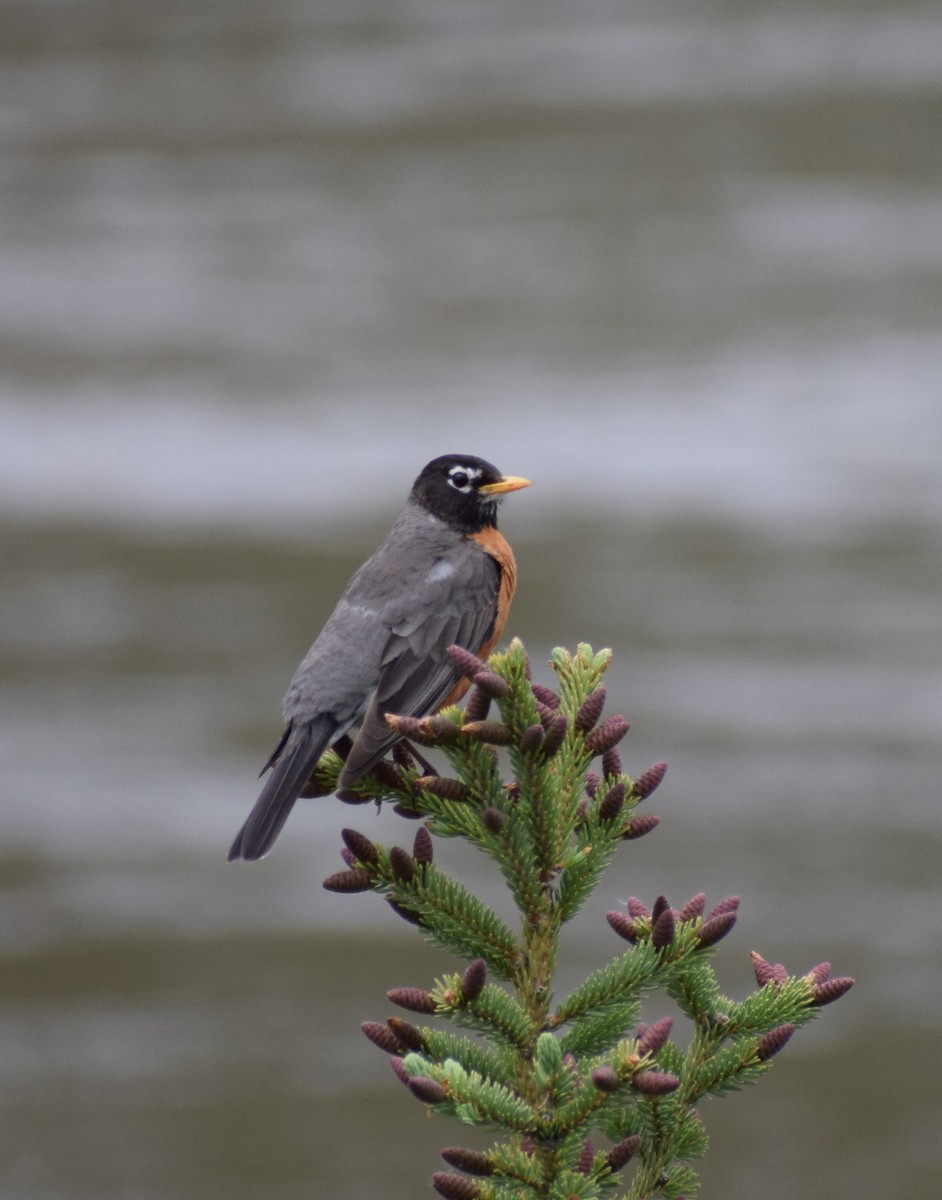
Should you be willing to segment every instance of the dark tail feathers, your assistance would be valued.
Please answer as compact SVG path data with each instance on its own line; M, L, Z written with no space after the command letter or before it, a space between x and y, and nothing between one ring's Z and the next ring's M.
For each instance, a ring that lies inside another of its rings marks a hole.
M323 716L300 728L293 738L289 729L267 765L272 765L272 772L249 816L230 848L228 860L256 861L269 852L318 760L336 733L337 725L332 719ZM295 745L278 756L286 747L290 736Z

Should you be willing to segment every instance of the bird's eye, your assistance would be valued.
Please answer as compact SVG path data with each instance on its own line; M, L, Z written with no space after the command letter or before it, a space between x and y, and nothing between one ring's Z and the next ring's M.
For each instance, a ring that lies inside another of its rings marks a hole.
M449 480L452 486L459 490L464 491L468 490L470 481L469 476L464 470L456 470L450 473Z

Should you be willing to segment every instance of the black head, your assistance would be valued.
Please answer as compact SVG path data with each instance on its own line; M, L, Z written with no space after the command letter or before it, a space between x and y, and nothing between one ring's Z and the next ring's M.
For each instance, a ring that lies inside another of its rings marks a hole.
M475 532L489 526L495 526L497 505L504 494L528 486L531 481L518 477L504 476L491 464L480 458L470 455L444 455L430 462L422 471L416 480L411 493L411 499L453 527L467 533Z

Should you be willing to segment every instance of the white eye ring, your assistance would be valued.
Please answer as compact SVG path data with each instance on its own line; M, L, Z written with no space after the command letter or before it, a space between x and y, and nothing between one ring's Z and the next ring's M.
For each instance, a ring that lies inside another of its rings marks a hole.
M465 494L471 493L475 481L481 476L481 469L457 465L449 469L449 484L457 490Z

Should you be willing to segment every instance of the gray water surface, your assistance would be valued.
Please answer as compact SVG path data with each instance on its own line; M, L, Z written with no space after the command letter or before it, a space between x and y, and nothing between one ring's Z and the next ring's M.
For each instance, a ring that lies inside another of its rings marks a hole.
M713 1147L704 1162L704 1197L828 1195L880 1200L939 1192L940 795L942 471L942 23L931 4L611 3L164 3L0 5L0 744L3 826L0 867L0 1200L144 1200L428 1194L439 1147L475 1137L422 1114L357 1027L391 1012L385 990L454 969L373 898L324 894L347 823L389 842L413 836L395 817L322 800L299 807L275 853L259 867L227 866L224 852L256 795L255 775L278 736L280 694L350 573L385 533L419 467L439 452L469 450L537 483L505 504L502 525L516 547L521 581L508 633L524 637L539 677L554 643L613 646L608 707L630 717L626 769L668 759L656 834L626 846L566 944L558 994L615 951L603 914L624 896L742 895L741 923L716 956L723 990L737 997L752 988L749 949L801 971L826 957L858 987L792 1042L757 1090L704 1106ZM498 876L448 843L436 852L507 911Z

